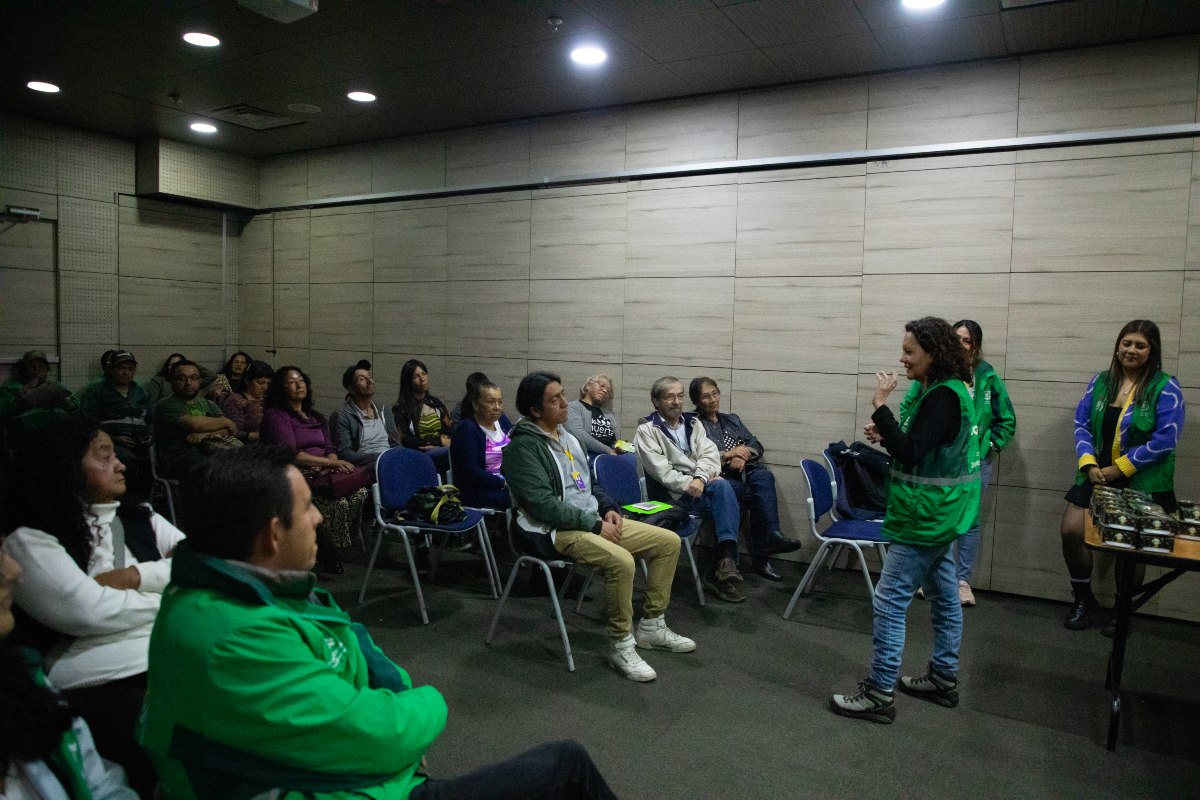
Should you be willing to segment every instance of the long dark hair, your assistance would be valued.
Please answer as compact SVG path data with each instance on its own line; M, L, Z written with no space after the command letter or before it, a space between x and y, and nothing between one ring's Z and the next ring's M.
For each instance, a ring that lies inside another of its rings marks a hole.
M234 392L241 392L244 388L244 384L246 372L254 361L250 355L243 351L238 351L229 356L229 357L219 372L225 376ZM243 357L246 363L246 367L241 378L236 378L232 375L231 366L233 359L239 356Z
M293 365L287 365L276 369L264 400L264 409L280 408L292 413L291 403L286 396L284 384L287 372L296 371L304 381L306 388L305 396L301 403L301 408L305 415L319 419L324 420L323 415L313 409L313 395L311 381L308 375L298 367Z
M905 326L905 331L912 334L919 346L931 356L932 360L927 377L927 386L953 377L970 384L973 378L966 354L954 329L945 319L930 316L908 322Z
M953 324L952 328L956 331L961 327L967 328L972 340L972 347L969 353L969 364L973 371L979 364L982 359L982 348L983 334L981 326L975 321L970 319L963 319Z
M162 378L169 378L170 368L172 365L172 360L177 358L180 359L186 359L183 353L173 353L168 355L158 373Z
M71 727L73 717L66 703L56 692L36 682L31 662L10 639L0 640L0 774L6 773L13 762L42 760L54 752L66 731Z
M82 461L92 442L100 433L99 422L86 418L75 418L46 426L36 440L23 449L17 459L22 468L15 471L5 506L4 523L6 533L23 526L39 530L54 536L79 567L86 572L95 543L95 535L86 518L87 490Z
M398 396L394 408L395 415L415 422L420 416L421 403L412 394L412 379L417 367L423 370L428 374L428 369L424 363L417 359L409 359L402 366ZM424 402L434 408L436 399L428 391Z
M1118 356L1119 347L1122 340L1131 333L1138 333L1145 336L1150 346L1150 353L1142 372L1138 378L1134 395L1131 404L1142 403L1149 380L1161 371L1162 361L1161 335L1158 326L1151 320L1135 319L1123 326L1114 343L1113 354L1108 372L1109 378L1107 390L1106 403L1110 405L1115 402L1124 372Z

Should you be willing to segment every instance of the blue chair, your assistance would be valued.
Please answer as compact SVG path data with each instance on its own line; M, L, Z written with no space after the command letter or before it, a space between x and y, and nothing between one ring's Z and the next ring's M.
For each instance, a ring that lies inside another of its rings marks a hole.
M811 531L821 544L815 556L796 589L783 615L784 620L789 618L800 596L809 591L822 564L835 547L845 547L855 552L870 595L874 598L874 586L865 559L863 547L879 548L882 555L886 555L887 542L882 535L882 520L835 520L822 532L818 530L817 523L827 514L831 513L836 484L825 467L810 459L805 459L800 463L808 488L807 502Z
M358 600L362 604L384 538L398 540L404 547L412 581L417 595L422 623L427 625L429 620L410 540L411 536L423 535L429 543L435 534L444 534L431 568L431 579L446 536L475 531L487 572L493 598L498 597L498 570L483 521L483 514L477 510L467 509L465 519L457 523L442 525L418 521L397 521L394 512L405 508L410 498L421 488L440 484L437 471L430 457L417 450L395 447L381 453L376 462L376 481L372 487L375 524L375 543L370 555Z
M575 669L570 642L561 609L561 601L566 592L576 567L575 562L564 556L557 559L547 559L535 554L527 552L520 548L513 534L516 513L514 509L509 509L507 513L507 522L506 526L510 548L517 557L502 592L494 615L485 637L485 644L491 645L502 612L518 574L523 566L531 566L540 569L545 579L564 651L568 671L572 673ZM564 568L568 570L562 582L562 587L556 592L551 568Z
M594 467L597 484L620 505L626 505L647 500L646 483L639 475L637 455L629 453L616 455L603 454L596 459ZM687 555L695 586L699 605L705 606L703 587L695 559L692 545L700 529L700 521L693 515L688 526L677 532ZM581 600L584 594L581 590L580 596Z

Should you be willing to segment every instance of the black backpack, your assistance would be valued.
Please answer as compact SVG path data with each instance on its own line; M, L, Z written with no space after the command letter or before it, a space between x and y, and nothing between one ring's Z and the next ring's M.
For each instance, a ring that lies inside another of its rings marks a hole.
M841 488L835 501L838 515L842 518L860 520L883 518L886 509L886 477L892 460L889 456L865 443L856 441L848 445L842 441L829 444L827 451L834 466L842 475Z

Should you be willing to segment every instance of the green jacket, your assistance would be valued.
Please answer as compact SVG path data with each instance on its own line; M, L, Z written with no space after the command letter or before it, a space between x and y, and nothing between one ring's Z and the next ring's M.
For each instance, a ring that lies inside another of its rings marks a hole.
M1016 420L1015 411L1003 381L990 363L981 360L975 369L973 391L979 429L979 448L981 458L986 457L991 450L999 452L1008 446L1015 434L1016 428Z
M975 404L962 380L952 379L935 384L912 398L906 397L901 406L899 425L908 434L923 401L933 389L944 386L953 390L959 400L960 420L958 435L949 445L934 448L913 465L905 466L893 460L887 483L887 509L882 532L889 540L906 545L931 546L946 544L969 530L978 517L980 502L980 476L979 437L975 419Z
M139 732L169 800L243 800L276 787L281 800L355 798L403 800L424 778L415 774L423 755L446 725L447 706L434 687L413 688L409 676L380 652L361 625L352 622L309 573L264 573L241 564L195 553L184 543L175 551L172 574L150 641L148 689Z
M591 484L585 449L563 426L559 427L560 441L568 444L580 466L579 470L599 504L599 516L590 514L563 501L564 491L561 473L557 462L549 447L550 439L537 425L526 419L521 419L510 432L510 442L503 450L503 473L513 500L526 516L550 530L589 531L599 534L602 524L601 516L609 510L618 509L614 502Z

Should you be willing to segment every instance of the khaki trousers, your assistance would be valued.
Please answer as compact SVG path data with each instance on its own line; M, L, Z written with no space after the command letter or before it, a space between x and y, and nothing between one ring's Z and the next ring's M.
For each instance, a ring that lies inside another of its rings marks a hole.
M579 531L557 531L554 544L559 552L577 562L589 565L599 570L604 583L608 619L607 626L610 637L615 640L625 639L632 630L632 595L636 556L644 559L648 566L648 584L643 613L646 618L661 616L669 605L671 588L681 547L679 536L671 531L626 518L622 521L620 542L615 544L596 534Z

